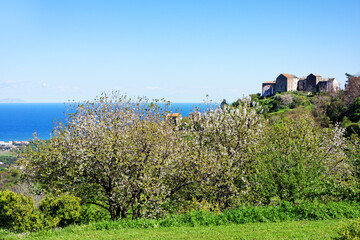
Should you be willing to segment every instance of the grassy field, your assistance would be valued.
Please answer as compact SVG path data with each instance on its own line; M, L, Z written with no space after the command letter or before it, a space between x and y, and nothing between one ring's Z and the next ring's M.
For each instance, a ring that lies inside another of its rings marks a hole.
M13 156L13 154L8 151L0 151L0 156Z
M178 227L142 229L133 229L129 228L123 229L100 231L102 230L91 230L87 225L79 226L74 226L62 229L29 234L10 234L0 231L0 239L90 239L208 239L285 239L331 239L337 235L336 232L338 228L344 220L325 220L323 221L298 221L275 223L258 223L231 225L216 226Z

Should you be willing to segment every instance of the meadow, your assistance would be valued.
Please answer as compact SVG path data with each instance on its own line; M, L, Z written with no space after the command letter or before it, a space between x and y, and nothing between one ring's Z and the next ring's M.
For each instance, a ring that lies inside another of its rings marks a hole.
M333 239L337 236L338 228L344 220L324 220L320 221L295 221L271 223L259 223L237 224L214 226L199 226L167 227L149 228L145 229L141 228L127 228L100 230L96 230L92 225L76 226L71 226L64 229L60 229L38 232L40 233L22 234L4 234L4 232L0 232L0 238L9 240L12 239L32 239L36 240L45 239L75 239L129 239L270 239Z

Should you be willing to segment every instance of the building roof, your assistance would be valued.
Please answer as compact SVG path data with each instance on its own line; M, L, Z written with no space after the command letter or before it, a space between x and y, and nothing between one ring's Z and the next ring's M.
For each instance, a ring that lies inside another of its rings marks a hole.
M322 77L320 75L313 73L312 73L308 75L313 75L317 77Z
M283 75L287 78L298 78L294 75L285 73L280 74Z
M276 82L265 82L262 84L276 84Z
M179 113L172 113L167 115L169 117L178 117L182 115Z

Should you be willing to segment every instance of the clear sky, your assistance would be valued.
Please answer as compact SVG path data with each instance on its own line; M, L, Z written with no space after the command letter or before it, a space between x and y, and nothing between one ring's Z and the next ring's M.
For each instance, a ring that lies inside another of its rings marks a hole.
M0 0L0 101L49 102L66 102L73 99L79 101L92 99L103 92L118 90L130 96L146 96L150 98L164 98L173 102L201 102L208 93L213 100L218 102L225 98L230 102L252 93L261 92L261 82L274 80L281 73L290 73L300 77L313 73L328 77L336 77L343 87L346 73L360 73L360 0L303 0L299 1L221 0L214 1L210 0L111 0Z

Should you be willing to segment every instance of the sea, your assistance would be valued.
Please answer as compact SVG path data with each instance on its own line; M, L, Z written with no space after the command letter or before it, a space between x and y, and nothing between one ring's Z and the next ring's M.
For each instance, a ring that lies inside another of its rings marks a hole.
M33 139L35 132L39 138L45 140L50 138L50 135L54 127L60 121L64 121L66 113L68 108L68 104L60 103L0 103L0 141L10 142L11 141L28 141ZM208 106L203 103L172 103L171 106L172 112L180 112L183 117L188 116L190 112L192 112L195 107L205 110Z

